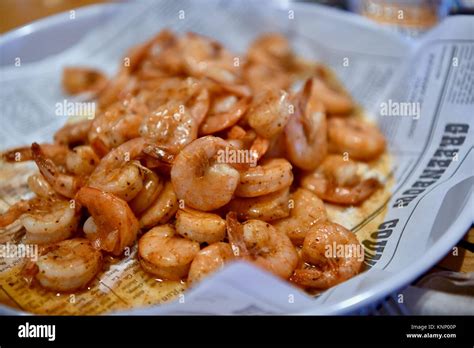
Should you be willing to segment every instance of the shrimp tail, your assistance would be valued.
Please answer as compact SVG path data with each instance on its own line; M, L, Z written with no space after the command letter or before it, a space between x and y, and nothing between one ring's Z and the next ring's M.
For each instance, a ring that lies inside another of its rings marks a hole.
M242 225L239 222L237 218L237 213L232 211L226 215L226 220L228 236L233 252L236 257L249 258L250 254L249 250L247 248L244 240L243 229Z

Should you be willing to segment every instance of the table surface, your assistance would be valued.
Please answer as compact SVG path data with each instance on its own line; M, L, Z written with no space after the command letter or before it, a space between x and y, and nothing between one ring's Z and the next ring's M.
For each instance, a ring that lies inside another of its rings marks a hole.
M26 24L32 21L57 13L92 4L110 2L107 0L2 0L0 3L0 34ZM474 228L471 228L462 240L458 243L456 251L449 254L434 267L430 272L443 271L474 272Z

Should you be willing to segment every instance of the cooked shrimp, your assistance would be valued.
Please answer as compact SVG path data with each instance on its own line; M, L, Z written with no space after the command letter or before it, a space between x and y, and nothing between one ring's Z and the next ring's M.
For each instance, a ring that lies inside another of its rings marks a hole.
M103 191L111 193L120 198L129 201L135 197L143 189L143 174L140 165L133 160L141 154L145 144L144 138L135 138L124 143L110 151L99 163L88 179L88 186L97 188Z
M30 210L30 212L23 214L20 219L22 224L26 230L26 243L47 244L62 241L72 236L77 229L81 214L79 209L72 205L69 201L59 200L46 201L42 205Z
M100 252L95 249L87 239L79 238L65 240L47 247L34 265L37 281L45 288L54 291L62 291L67 292L82 289L91 281L100 270L102 261L102 256Z
M176 158L171 170L171 181L178 198L184 200L185 204L192 208L207 211L213 210L223 206L230 201L234 193L239 182L240 176L239 172L230 165L226 163L218 163L217 158L219 151L223 151L228 145L223 139L211 136L206 136L196 140L184 148Z
M260 36L255 40L253 42L249 48L247 56L248 60L251 61L256 62L263 65L270 66L276 69L286 67L290 64L293 56L288 40L283 35L276 33L269 33Z
M350 231L338 224L327 221L313 226L306 236L304 240L302 251L302 258L307 264L301 269L296 269L290 280L301 286L322 289L327 289L349 279L359 273L362 265L364 252L356 236Z
M301 183L302 187L312 191L325 201L337 204L348 205L357 205L363 202L369 197L381 186L378 180L374 178L362 180L357 171L357 164L350 160L344 160L340 155L329 155L315 172L305 175L302 179Z
M129 140L140 136L139 129L144 118L149 111L145 104L136 98L128 98L117 102L107 108L105 112L96 117L93 122L88 137L89 141L98 153L105 152L112 148L124 143ZM97 144L101 144L105 151L98 147Z
M228 211L235 211L240 219L256 219L266 221L272 221L284 218L289 216L289 202L290 198L289 191L289 186L278 191L265 195L253 198L234 198L226 207Z
M307 190L299 188L292 195L292 206L290 210L290 216L286 218L274 222L273 224L277 230L288 235L292 242L296 245L300 245L305 237L308 230L314 225L322 221L325 221L327 217L324 203L313 193Z
M313 86L313 79L309 79L305 84L303 91L298 97L299 105L295 108L295 112L290 118L285 128L286 152L292 164L304 170L313 170L319 165L327 153L327 124L325 110L322 104L314 97Z
M36 143L32 143L31 150L35 161L41 173L46 180L56 192L68 198L73 198L78 190L83 184L83 180L79 177L62 173L56 164L51 159L47 158L42 150L42 147Z
M107 79L104 74L97 70L92 69L88 68L70 67L65 67L63 73L63 87L67 93L73 95L85 92L99 93L107 84Z
M235 258L230 244L222 242L217 242L206 247L199 251L194 258L191 264L187 280L188 285L192 286L201 281L206 277L215 272L223 268L225 264Z
M33 192L39 197L45 198L49 198L54 196L57 194L51 186L41 174L34 174L30 176L29 176L27 180L27 182L29 189Z
M83 120L77 122L67 123L54 134L54 140L56 144L64 145L84 143L88 140L88 133L90 129L92 124L92 120Z
M119 255L123 252L125 247L131 246L135 242L139 227L138 221L125 201L111 194L92 187L82 187L76 195L76 200L81 204L86 207L92 216L97 229L96 233L90 234L87 237L93 241L95 247L109 252L115 255Z
M143 173L143 183L142 188L133 199L129 202L129 206L135 214L140 214L148 208L155 202L162 191L163 187L163 182L158 175L151 170L145 167L139 166Z
M221 96L215 99L209 111L209 113L200 127L200 134L206 135L218 132L235 125L246 112L251 98L244 97L239 100L233 95L228 95L226 96Z
M384 136L377 127L366 122L360 119L352 118L345 119L337 118L329 119L328 127L329 148L331 152L342 154L347 152L351 158L358 160L367 161L373 160L380 156L385 150L386 144Z
M138 242L138 254L140 263L144 270L162 279L179 280L187 276L191 263L200 249L199 243L176 236L174 229L169 225L161 225L153 228L143 235Z
M337 91L329 86L322 80L318 78L313 78L313 90L315 94L315 98L322 102L327 113L332 114L347 114L351 112L354 108L354 104L352 100L348 94L341 91Z
M298 263L298 255L288 236L284 233L279 233L271 224L258 220L249 220L242 224L238 223L236 219L236 214L230 212L227 216L227 222L229 238L234 250L234 253L245 258L268 271L282 278L287 279L292 275Z
M252 106L248 112L246 118L250 126L261 136L265 138L270 139L282 132L290 116L290 105L288 92L282 91L277 92L273 90L268 90L263 93L263 95L257 96Z
M226 237L226 227L225 220L220 217L219 215L186 208L178 210L176 214L176 232L183 237L202 243L204 242L209 244L221 241Z
M55 163L59 165L65 164L66 158L69 151L68 147L66 146L54 144L41 144L40 146L45 158L51 159ZM33 149L29 146L12 149L2 153L2 159L9 163L29 161L34 160Z
M139 220L141 227L149 228L159 224L163 224L169 221L175 214L178 208L178 201L172 184L168 181L164 186L158 197L155 201L141 216Z
M185 107L183 111L181 104L175 102L170 102L161 106L152 113L145 117L140 127L140 134L147 139L148 142L166 146L176 155L182 148L190 143L197 138L198 132L198 124L190 112Z
M89 145L82 145L74 147L71 151L69 151L66 157L66 167L68 171L76 175L84 176L89 174L93 171L100 161L99 157Z
M36 208L44 204L44 200L40 198L36 197L29 200L21 200L10 206L8 210L0 215L0 228L4 228L13 223L20 218L23 214Z
M250 168L240 174L240 181L235 192L235 195L241 197L255 197L265 195L282 189L290 186L293 181L292 165L286 160L281 158L279 159L271 159L256 167Z

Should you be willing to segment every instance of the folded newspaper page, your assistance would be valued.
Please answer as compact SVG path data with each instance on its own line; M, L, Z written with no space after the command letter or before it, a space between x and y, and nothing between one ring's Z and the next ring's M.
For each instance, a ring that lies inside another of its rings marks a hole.
M121 312L125 310L134 314L285 314L307 313L322 314L345 312L386 296L404 286L428 269L453 248L473 221L474 154L473 150L474 82L474 19L463 16L449 18L417 42L409 41L353 15L318 6L283 2L249 1L143 1L132 4L121 4L116 15L90 32L78 43L61 53L33 63L21 63L21 57L0 68L0 149L29 144L33 141L50 141L55 130L65 123L66 119L55 115L57 104L72 98L64 95L61 89L62 68L67 65L93 66L111 74L117 69L116 63L128 48L149 38L165 27L180 32L193 31L215 38L235 52L244 52L251 41L261 33L276 31L286 34L298 55L329 65L362 107L366 115L379 123L389 142L389 155L382 156L372 170L386 187L358 207L342 208L328 205L329 217L355 232L365 249L365 271L356 277L316 296L310 295L243 261L231 264L187 292L182 282L158 281L142 271L136 258L136 249L120 260L109 259L104 270L85 291L71 294L58 294L27 285L21 276L22 257L0 257L0 313L76 314L83 315ZM0 212L20 199L30 197L25 179L36 170L34 165L26 163L0 166ZM0 234L0 241L4 247L19 242L20 226L13 225Z

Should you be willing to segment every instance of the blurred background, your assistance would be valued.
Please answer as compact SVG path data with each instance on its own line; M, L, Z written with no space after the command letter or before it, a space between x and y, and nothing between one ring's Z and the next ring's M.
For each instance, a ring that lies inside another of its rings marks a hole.
M448 15L474 13L474 0L304 0L300 2L315 3L335 7L359 14L408 36L416 37L433 26ZM114 2L110 0L0 0L0 34L35 20L57 13L66 11L80 7L99 3Z

